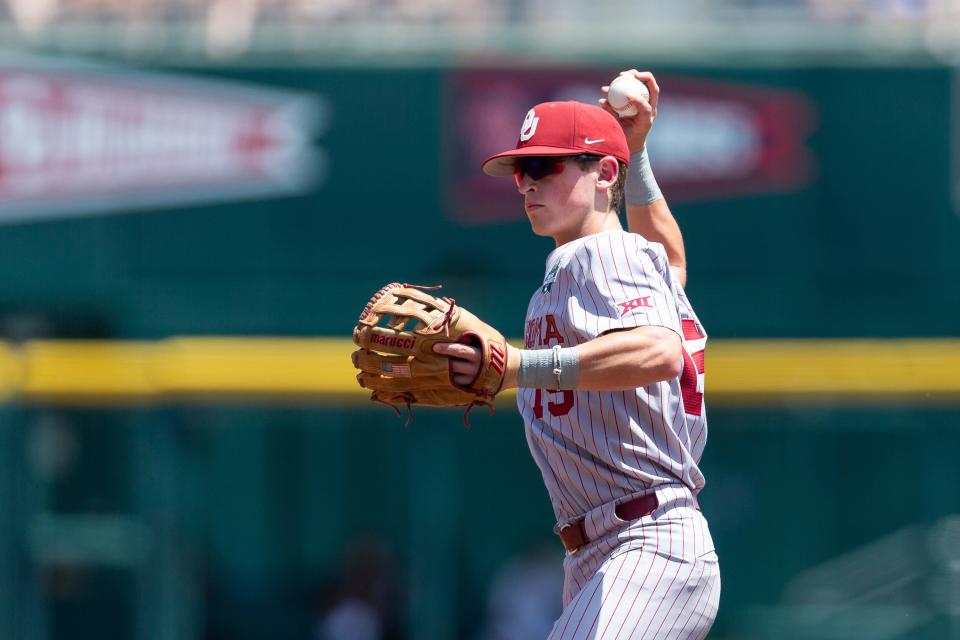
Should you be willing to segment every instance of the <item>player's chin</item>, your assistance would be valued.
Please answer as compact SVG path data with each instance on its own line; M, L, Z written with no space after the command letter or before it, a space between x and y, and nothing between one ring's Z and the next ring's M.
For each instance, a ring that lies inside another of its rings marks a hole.
M533 232L537 235L545 236L550 235L549 230L550 232L548 221L545 219L543 206L539 207L527 208L526 213Z
M530 221L532 230L535 235L539 236L548 237L552 237L553 234L543 225L539 224L535 221L531 219Z

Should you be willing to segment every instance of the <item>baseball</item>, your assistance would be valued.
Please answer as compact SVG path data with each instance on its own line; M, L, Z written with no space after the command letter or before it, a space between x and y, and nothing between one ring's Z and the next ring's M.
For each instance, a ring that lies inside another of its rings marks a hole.
M638 113L637 107L630 103L629 97L640 98L649 102L649 90L646 84L632 76L620 75L610 83L607 97L608 103L622 117L634 116Z

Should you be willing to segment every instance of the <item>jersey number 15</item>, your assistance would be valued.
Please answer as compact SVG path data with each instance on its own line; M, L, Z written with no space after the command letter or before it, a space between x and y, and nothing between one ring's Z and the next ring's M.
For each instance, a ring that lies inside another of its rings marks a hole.
M571 390L545 390L550 396L559 395L559 402L549 399L546 404L550 415L557 417L566 415L572 410L574 403L574 392ZM543 396L544 390L536 388L535 393L533 410L534 416L538 419L542 419L544 414L544 407Z

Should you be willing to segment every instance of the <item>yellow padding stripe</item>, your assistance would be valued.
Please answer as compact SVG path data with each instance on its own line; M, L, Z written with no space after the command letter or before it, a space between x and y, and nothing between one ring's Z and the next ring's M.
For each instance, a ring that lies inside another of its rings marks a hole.
M15 350L5 343L0 342L0 401L4 400L15 394L20 387L22 379L21 360Z
M223 394L227 395L260 394L328 395L363 394L356 382L349 355L356 347L346 339L178 338L157 342L94 342L41 341L27 344L21 350L24 373L20 390L27 397L73 396L78 397L100 396L141 397L184 394Z
M913 340L735 340L710 342L707 351L707 388L709 393L837 393L841 394L932 393L960 393L960 340Z
M76 401L107 404L129 400L155 400L183 396L218 396L242 400L256 395L257 400L301 398L310 401L364 399L369 393L357 386L349 355L356 348L348 338L242 338L192 337L149 342L125 341L33 341L15 347L0 342L0 396L28 401ZM905 339L901 340L710 340L706 360L707 401L768 402L783 398L882 401L892 398L960 402L960 339Z

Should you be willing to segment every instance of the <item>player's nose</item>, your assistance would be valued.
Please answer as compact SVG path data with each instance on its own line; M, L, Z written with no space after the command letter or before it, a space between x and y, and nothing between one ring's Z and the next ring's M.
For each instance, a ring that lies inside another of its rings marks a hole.
M519 178L515 178L516 184L519 192L524 195L535 190L536 186L536 181L532 179L529 175L525 174Z

